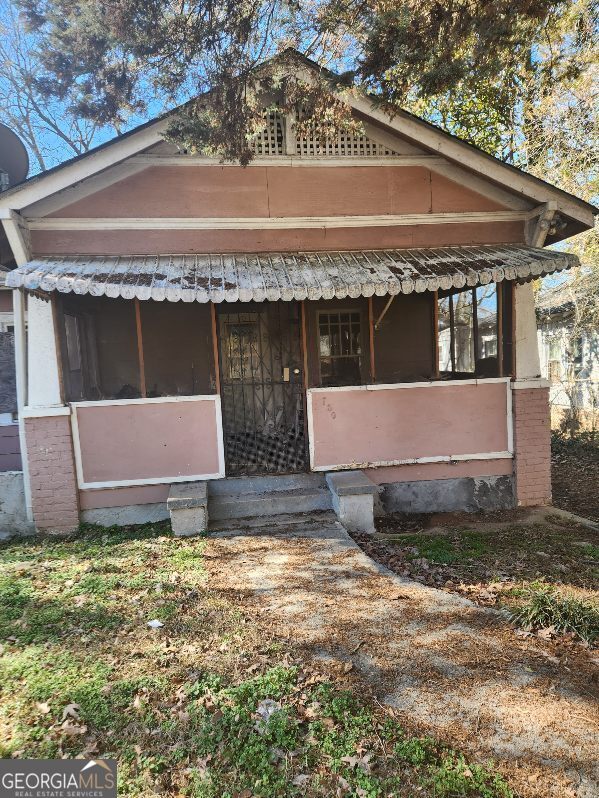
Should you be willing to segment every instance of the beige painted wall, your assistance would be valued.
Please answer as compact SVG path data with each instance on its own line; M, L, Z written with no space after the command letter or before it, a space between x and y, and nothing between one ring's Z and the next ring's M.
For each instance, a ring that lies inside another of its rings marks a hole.
M48 215L61 218L130 217L268 217L364 215L504 210L503 206L422 166L383 166L292 167L170 166L166 165L148 168Z
M218 474L221 470L220 455L220 408L218 402L209 397L204 400L154 401L80 405L76 407L75 447L80 451L81 474L85 484L113 482L118 483L146 480L156 481Z
M387 463L420 458L448 457L466 455L504 453L510 450L507 403L509 387L505 381L496 382L440 384L372 390L350 388L311 391L312 418L310 443L313 453L313 463L316 468Z
M524 222L496 222L490 223L473 223L356 228L268 230L127 230L105 231L32 231L31 238L34 255L58 255L81 254L99 255L138 254L166 254L253 252L283 252L370 249L381 249L503 243L522 243L524 239Z

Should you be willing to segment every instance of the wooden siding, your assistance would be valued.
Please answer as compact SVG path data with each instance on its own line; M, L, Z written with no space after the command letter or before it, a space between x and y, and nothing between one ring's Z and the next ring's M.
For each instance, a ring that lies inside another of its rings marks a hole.
M212 217L269 217L391 214L505 210L504 206L484 196L422 166L384 166L376 167L346 166L302 168L256 166L251 168L206 166L181 167L175 166L150 167L48 215L61 218Z
M22 465L20 452L19 431L18 424L10 424L12 425L0 426L0 472L15 470L22 470Z
M279 252L380 249L481 244L524 243L524 224L520 222L498 222L494 223L470 223L363 228L264 230L158 230L68 231L42 230L32 231L31 238L34 255L96 255L187 253Z

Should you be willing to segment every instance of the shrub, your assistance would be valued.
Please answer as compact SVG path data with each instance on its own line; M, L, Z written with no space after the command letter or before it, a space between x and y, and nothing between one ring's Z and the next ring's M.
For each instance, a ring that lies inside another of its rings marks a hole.
M511 620L529 631L552 627L559 633L572 632L587 643L593 643L599 636L599 608L590 602L578 599L572 596L563 596L551 585L540 584L532 586L522 593L526 599L525 603L510 610Z

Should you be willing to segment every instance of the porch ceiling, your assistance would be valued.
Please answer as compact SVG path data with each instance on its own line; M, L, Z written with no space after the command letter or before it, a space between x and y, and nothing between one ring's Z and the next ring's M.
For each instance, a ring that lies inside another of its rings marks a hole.
M126 256L103 257L79 256L35 259L8 274L5 282L8 287L143 300L195 301L202 302L327 299L444 290L510 279L522 280L555 272L578 265L578 258L572 254L523 246L489 245L481 246L369 251L257 254Z

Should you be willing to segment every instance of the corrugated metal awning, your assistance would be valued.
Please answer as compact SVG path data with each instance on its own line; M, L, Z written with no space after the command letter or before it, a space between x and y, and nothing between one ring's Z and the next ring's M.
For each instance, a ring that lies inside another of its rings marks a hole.
M420 292L464 287L504 280L522 280L551 273L578 265L577 257L571 254L522 246L502 245L446 248L339 252L133 256L78 256L36 259L7 274L7 285L16 288L145 300L194 301L202 302L324 299Z

